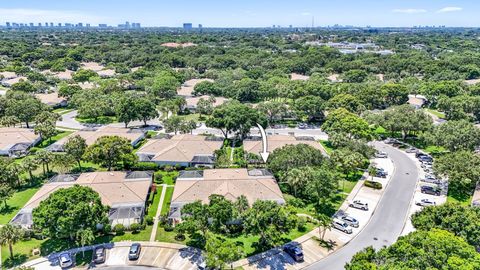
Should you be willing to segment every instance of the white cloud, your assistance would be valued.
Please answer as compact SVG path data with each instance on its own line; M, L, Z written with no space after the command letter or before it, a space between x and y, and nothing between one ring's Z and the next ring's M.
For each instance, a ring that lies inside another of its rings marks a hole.
M426 13L428 11L424 9L417 9L411 8L409 9L394 9L393 12L396 13L414 14L422 13Z
M460 7L445 7L439 10L437 10L437 13L441 13L454 12L461 11L464 9Z
M310 16L313 15L309 12L303 12L299 15L304 16Z
M0 18L5 21L24 23L34 22L35 23L40 22L45 23L43 22L65 23L65 22L74 23L78 23L80 22L96 24L97 23L113 23L109 18L98 16L86 14L79 11L67 10L52 10L30 9L14 9L0 8Z

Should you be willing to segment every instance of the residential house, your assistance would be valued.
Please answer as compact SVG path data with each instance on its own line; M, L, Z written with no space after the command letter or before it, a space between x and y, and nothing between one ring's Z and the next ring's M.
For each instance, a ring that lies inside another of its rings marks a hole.
M16 215L10 222L16 224L28 229L33 225L32 211L41 204L39 203L46 199L54 192L60 189L73 187L75 185L90 187L99 194L102 204L109 206L110 208L108 215L111 225L122 224L127 227L135 223L141 223L145 214L146 204L152 186L153 172L130 172L114 171L112 172L95 172L79 174L57 175L51 178L48 183L44 184Z
M298 137L287 135L267 135L267 150L270 154L276 149L283 147L287 145L293 145L304 144L309 145L325 153L324 149L319 142L315 141L314 137ZM246 138L243 142L244 151L254 154L259 155L263 150L263 145L262 138L257 136Z
M198 200L205 204L209 203L209 196L213 194L222 195L227 199L233 201L242 195L246 197L250 205L259 200L265 200L274 201L280 204L284 204L285 200L279 187L274 177L270 171L263 169L258 169L248 170L243 168L241 169L211 169L200 171L182 171L177 178L171 202L169 214L169 218L173 223L177 223L181 222L181 210L185 204L194 202Z
M221 148L223 144L223 138L202 136L187 134L183 134L181 135L176 135L170 138L166 137L157 139L151 139L137 151L140 161L147 162L153 162L159 165L168 165L186 167L213 167L215 162L215 151Z
M2 127L0 130L0 156L19 157L23 156L28 153L28 149L41 141L41 137L39 135L35 134L33 130L24 128L18 128Z

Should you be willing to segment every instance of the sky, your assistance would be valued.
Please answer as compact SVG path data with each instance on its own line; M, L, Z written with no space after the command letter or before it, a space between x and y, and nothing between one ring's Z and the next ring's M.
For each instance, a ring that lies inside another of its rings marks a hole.
M475 0L335 0L192 0L82 0L0 0L0 25L4 25L7 21L11 22L26 23L50 22L59 23L90 23L94 25L101 23L115 25L126 22L139 22L144 26L161 26L180 27L185 22L190 22L196 25L201 24L205 27L268 27L274 25L302 27L311 26L313 18L315 26L347 25L380 27L387 26L443 25L450 26L480 26L480 1Z

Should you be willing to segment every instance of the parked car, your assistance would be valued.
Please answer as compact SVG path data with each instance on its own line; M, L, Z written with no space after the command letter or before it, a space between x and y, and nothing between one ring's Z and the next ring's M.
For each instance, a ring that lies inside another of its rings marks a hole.
M376 153L375 156L377 158L388 158L388 156L386 152L380 151Z
M388 139L384 140L384 143L389 144L393 144L398 143L400 142L396 139L392 138L386 138Z
M340 217L341 220L345 222L350 226L356 228L360 227L359 226L359 221L354 218L348 215L343 215L345 216Z
M384 171L377 171L375 176L381 178L385 178L387 177L387 173Z
M355 208L363 210L368 211L368 203L365 203L359 200L355 200L349 204L349 206Z
M300 245L298 244L288 243L290 244L286 244L283 248L283 251L290 255L296 262L303 262L304 258L303 252Z
M129 260L137 260L139 258L141 250L141 245L138 243L133 243L130 247L128 257Z
M58 259L59 261L59 266L62 268L68 268L72 266L73 266L73 261L71 255L68 253L64 253L60 254Z
M433 201L428 199L423 199L421 200L416 202L416 205L421 206L433 206L437 204Z
M351 227L345 222L339 219L334 219L332 222L332 224L333 228L334 228L348 234L351 234L353 232Z
M420 179L421 182L436 184L440 184L441 182L441 181L435 178L426 178L428 177Z
M418 153L419 150L417 148L413 147L410 147L406 149L405 152L408 153Z
M96 264L101 264L105 262L106 258L106 249L102 246L100 246L95 248L93 253L93 257L92 261Z
M300 129L307 129L308 127L309 126L305 123L300 123L296 126Z
M421 193L433 195L438 196L440 196L441 192L440 188L431 186L421 186Z

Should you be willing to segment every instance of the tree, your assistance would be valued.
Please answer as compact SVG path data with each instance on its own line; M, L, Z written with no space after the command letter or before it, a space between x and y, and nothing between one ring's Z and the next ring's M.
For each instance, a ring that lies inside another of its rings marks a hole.
M209 219L208 210L208 205L201 204L201 201L194 201L196 202L186 204L181 210L182 223L178 224L177 229L182 232L187 232L190 236L190 238L197 242L201 246L205 246L205 240L208 229L209 224L208 217Z
M25 123L28 129L30 126L30 122L34 121L35 117L43 111L44 111L45 106L35 97L25 93L12 91L12 94L7 95L7 101L6 116L15 116L19 120Z
M58 239L64 238L75 239L79 231L88 229L92 231L96 231L99 224L104 225L108 224L108 207L103 205L99 194L89 187L75 185L72 187L59 189L52 193L45 200L41 201L38 207L33 210L32 215L34 224L38 228L47 236Z
M268 160L267 166L275 173L280 175L291 170L295 168L299 168L311 166L312 167L318 166L322 164L324 158L321 151L311 146L304 144L299 144L295 145L287 145L280 148L274 150L271 154Z
M215 98L213 97L207 99L201 98L200 98L197 104L197 108L196 110L199 114L201 118L203 113L205 115L210 115L213 111L215 102Z
M72 75L73 80L77 82L86 82L90 80L90 79L94 77L98 77L98 74L94 71L90 70L80 69Z
M11 184L2 182L4 183L0 183L0 200L3 201L5 209L6 208L8 207L7 200L13 195L14 191L12 188Z
M63 147L66 154L71 156L78 164L80 171L81 169L81 162L87 148L86 140L79 135L78 134L69 138Z
M75 84L68 84L64 82L63 82L59 84L58 89L58 93L59 97L63 97L69 100L77 93L81 91L82 91L82 89L79 85Z
M36 92L36 89L34 85L28 81L21 81L17 83L16 83L11 86L11 90L16 91L21 91L27 93L32 93Z
M60 174L66 174L70 172L76 161L72 156L62 153L55 153L53 156L53 165L56 169L56 171Z
M368 75L366 71L362 70L349 70L343 74L343 81L349 83L361 83L365 81L367 79Z
M234 207L233 203L222 196L213 194L209 196L209 203L208 207L209 219L209 227L212 231L217 232L221 232L225 233L227 231L226 227L228 223L233 220L234 216Z
M421 211L414 213L411 219L413 226L418 230L428 231L435 228L446 230L458 236L462 237L471 245L478 247L480 247L480 225L480 208L476 207L467 206L451 203L447 203L442 205L434 207L424 207Z
M314 202L319 206L328 206L331 199L335 196L335 192L338 188L339 178L338 174L335 170L331 168L326 165L324 165L319 168L315 169L313 172L312 180L308 184L308 190L311 195Z
M56 121L61 119L61 116L59 114L47 111L43 111L35 117L35 120L36 124L34 128L35 134L39 134L42 139L47 139L50 143L51 137L52 137L57 134L56 125Z
M179 81L172 75L168 72L161 72L154 77L147 80L146 87L146 91L152 96L157 99L168 99L174 97L177 93L177 89L180 85Z
M321 97L315 96L305 96L299 98L295 100L293 107L298 117L305 121L318 120L322 120L324 116L323 113L324 106L325 101Z
M49 165L53 160L54 156L52 155L54 154L49 151L44 149L40 149L42 150L37 151L35 157L37 161L41 164L42 164L43 173L46 178L47 175L50 171Z
M373 248L369 247L360 252L355 255L350 262L346 264L345 269L349 270L372 269L471 269L476 269L480 268L480 255L476 252L474 247L467 244L464 239L460 238L449 232L442 230L435 229L428 231L416 231L401 237L391 246L383 248L376 252Z
M280 205L273 201L265 201L259 200L254 202L251 209L250 208L245 217L244 224L246 232L251 234L260 235L259 243L255 243L258 250L265 250L273 247L280 243L281 243L281 237L283 233L287 233L295 227L297 219L296 215L290 212L287 208Z
M351 150L347 148L343 148L333 151L331 158L332 162L336 165L345 176L345 178L349 178L350 174L354 173L365 163L365 159L363 155L357 152ZM341 189L344 190L344 185ZM342 182L345 184L345 181Z
M451 151L464 150L473 150L480 145L480 130L471 123L464 120L458 121L448 121L442 124L435 127L429 140L439 146L442 146L446 148Z
M169 118L164 121L164 125L165 131L169 133L174 132L175 134L176 135L181 128L183 123L183 121L182 117L175 115Z
M119 162L131 159L136 157L133 153L133 148L129 140L118 136L104 136L97 139L95 143L87 148L84 157L94 162L102 165L106 167L109 171Z
M365 107L357 97L350 94L338 94L331 98L328 102L328 103L327 107L332 110L340 108L344 108L353 113L359 113L365 110Z
M380 90L385 97L385 102L387 106L401 105L406 103L408 100L408 96L409 92L406 86L400 84L388 83L381 86Z
M319 235L321 240L324 241L325 235L327 230L331 230L332 226L332 218L326 214L320 213L321 214L317 214L316 219L318 220L319 230Z
M180 125L180 131L184 134L192 133L193 131L197 126L196 122L193 120L183 120L181 124Z
M242 256L242 251L238 245L237 247L234 243L212 233L208 233L206 239L206 248L205 246L206 254L206 261L207 267L211 267L213 269L224 269L225 266L241 258Z
M372 139L372 132L367 122L363 119L355 114L350 112L343 108L339 108L329 113L326 120L322 126L322 129L328 134L336 133L345 135L349 139Z
M14 245L21 240L24 235L24 231L21 228L9 223L7 223L7 224L1 227L0 228L0 244L3 245L8 245L9 250L10 254L10 258L13 260L14 256L13 251L13 245Z
M87 245L91 245L95 240L95 236L92 230L88 228L86 229L81 229L76 232L76 243L82 247L82 248ZM82 249L82 256L85 257L85 251L86 250Z
M480 178L480 157L475 153L467 151L458 151L456 152L450 153L440 156L435 162L433 168L436 175L442 176L448 178L449 182L449 193L462 197L467 197L471 195Z
M139 97L134 100L135 108L137 115L137 119L143 121L145 127L146 125L147 127L147 121L158 117L159 115L156 109L156 107L155 103L151 101L148 97Z
M298 168L293 168L287 171L283 174L282 179L284 181L290 186L291 190L293 190L293 194L296 198L297 196L297 191L300 190L304 190L306 186L307 183L311 180L312 174L312 168L310 167L302 167Z
M228 133L236 133L237 136L243 138L250 132L250 128L257 125L257 123L263 126L266 126L266 118L256 110L244 104L234 101L232 101L219 106L220 107L215 108L211 116L207 119L206 124L209 127L220 129L225 137L228 138Z
M265 101L267 102L259 103L256 109L265 115L267 117L268 123L271 126L274 122L277 119L281 118L283 114L287 113L287 107L285 103L278 101Z
M138 111L139 106L138 108L136 105L135 100L136 96L129 94L120 94L116 96L115 101L115 113L119 121L124 123L125 127L126 128L127 128L129 123L139 118Z
M34 179L33 172L35 170L39 167L39 163L37 159L34 159L36 158L32 156L28 156L24 158L23 158L21 163L25 170L29 173L30 180L32 183Z

